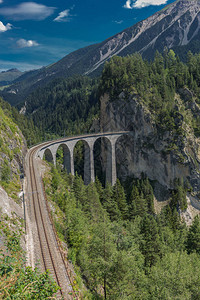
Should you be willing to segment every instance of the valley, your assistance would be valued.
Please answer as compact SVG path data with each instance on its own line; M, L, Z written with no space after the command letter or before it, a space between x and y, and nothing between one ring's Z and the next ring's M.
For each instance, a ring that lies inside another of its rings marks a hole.
M51 65L29 71L22 72L15 68L0 72L0 279L0 299L36 299L137 300L200 299L200 86L200 46L199 42L200 0L176 0L145 19L101 42L76 50ZM69 13L75 6L54 18L54 23L65 17L70 18L64 23L68 23L77 16ZM123 9L137 11L140 1L126 1ZM28 40L27 47L41 47L36 40ZM17 30L8 23L3 30ZM57 8L48 7L50 16ZM18 47L15 52L26 51ZM24 38L21 47L27 45ZM47 20L37 19L44 24Z

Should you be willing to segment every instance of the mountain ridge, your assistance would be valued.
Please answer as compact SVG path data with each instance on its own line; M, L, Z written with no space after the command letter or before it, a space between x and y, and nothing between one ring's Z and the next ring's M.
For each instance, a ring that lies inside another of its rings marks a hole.
M77 74L95 76L99 74L105 62L109 60L115 55L124 56L138 52L142 54L143 58L152 59L157 51L162 53L165 47L170 48L179 48L187 46L200 34L200 4L199 0L178 0L173 3L169 4L165 8L146 19L141 21L113 36L100 43L88 46L77 50L64 57L56 63L38 70L32 71L17 79L13 85L4 90L3 97L12 104L23 102L27 95L37 88L45 85L53 79L61 77L66 78ZM196 51L200 51L200 43L197 43Z

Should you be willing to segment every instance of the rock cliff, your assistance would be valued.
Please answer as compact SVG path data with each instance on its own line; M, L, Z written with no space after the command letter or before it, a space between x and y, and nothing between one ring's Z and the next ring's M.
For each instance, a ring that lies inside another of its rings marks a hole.
M133 176L139 178L143 172L149 179L157 182L168 189L173 189L173 183L175 178L181 178L191 184L195 195L198 194L200 187L200 139L195 137L193 130L183 121L180 125L185 133L184 139L178 138L174 139L173 133L169 131L162 132L155 123L155 116L145 106L140 98L137 94L130 96L127 100L122 92L116 101L110 101L107 94L101 97L101 110L100 127L102 131L113 131L124 130L131 131L131 135L121 137L117 143L116 149L117 169L118 177L123 180L128 176ZM188 90L181 90L181 100L180 95L176 95L177 109L181 117L181 103L186 102L185 105L193 108L193 114L197 113L199 109L192 96Z

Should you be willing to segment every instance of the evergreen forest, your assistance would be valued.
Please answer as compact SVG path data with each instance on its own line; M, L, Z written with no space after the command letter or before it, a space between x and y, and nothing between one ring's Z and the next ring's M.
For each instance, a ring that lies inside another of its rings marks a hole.
M191 226L187 226L180 215L187 209L187 193L192 192L192 187L186 182L177 178L173 183L174 189L169 191L169 202L159 212L156 208L153 183L143 173L140 178L130 177L124 182L117 181L114 186L102 184L102 178L96 178L96 182L85 186L80 175L83 165L81 161L82 153L81 146L74 152L79 161L75 177L68 175L62 166L62 152L57 156L57 167L47 166L51 171L45 176L44 181L47 197L54 209L53 217L60 239L68 244L68 258L74 265L77 278L77 288L82 291L83 299L107 299L120 300L139 299L143 300L162 299L200 300L200 218L196 215ZM153 61L146 61L138 53L125 57L113 57L105 66L100 78L94 79L85 76L57 79L33 92L18 109L25 109L23 114L0 98L0 105L5 114L17 124L23 133L29 146L46 140L88 132L98 131L98 125L94 129L94 122L98 123L100 118L100 96L107 93L111 102L118 100L127 101L136 95L151 115L156 125L157 131L161 136L165 132L170 132L175 146L183 147L187 132L186 128L190 128L196 138L200 138L200 55L188 52L187 60L184 64L172 50L165 49L163 55L157 52ZM11 241L8 245L9 252L14 249L13 260L8 256L1 255L0 277L6 280L9 274L14 274L15 289L9 286L10 294L19 297L20 293L25 292L22 282L37 282L35 291L31 290L33 299L37 299L42 291L46 300L59 288L52 284L48 274L40 274L29 269L20 271L23 265L19 246L19 237L10 232L5 223L0 230L7 232ZM40 283L45 283L46 289L41 288ZM170 144L169 151L174 148Z
M179 136L185 136L181 128L184 121L195 130L194 132L197 137L199 136L200 120L199 116L192 108L192 103L196 103L198 108L200 103L200 54L193 55L189 50L187 57L187 62L183 63L173 51L165 49L163 55L157 52L153 61L149 62L143 59L140 54L136 54L122 58L123 57L113 57L110 61L106 63L101 77L99 89L101 94L108 93L110 97L110 101L115 101L123 91L126 100L130 97L136 95L140 95L140 100L149 110L154 117L158 128L162 131L171 131ZM193 113L194 117L192 119L187 112L188 108ZM184 91L186 90L190 92L189 96L185 98ZM181 101L177 101L180 96Z
M98 80L87 77L78 76L66 79L57 79L51 82L47 87L38 89L27 97L25 106L26 108L26 115L33 123L33 124L39 128L40 135L43 140L57 137L68 136L75 134L79 134L88 132L94 120L99 118L99 109Z
M199 285L200 269L200 218L196 215L192 225L188 228L178 213L180 208L185 202L187 189L180 181L176 182L174 191L171 192L171 202L159 213L155 213L153 189L151 184L147 178L129 180L128 184L122 185L118 179L113 187L108 183L104 189L96 177L96 182L85 186L81 177L77 173L74 178L61 169L61 164L56 168L51 165L51 173L44 178L45 187L48 199L54 207L54 212L53 216L59 236L69 247L68 257L75 266L78 287L82 289L84 299L186 299L199 299L200 295ZM88 289L84 289L83 283Z
M182 124L185 123L193 129L196 136L200 137L200 118L198 113L200 101L200 54L193 54L189 51L187 55L187 60L184 64L173 51L165 49L163 54L157 52L153 61L144 60L140 54L135 54L125 57L113 57L110 61L105 64L101 77L98 79L93 79L83 76L76 76L66 79L58 79L54 80L45 87L39 88L28 96L25 103L21 104L18 108L25 107L25 115L29 120L28 124L22 128L26 137L27 125L32 133L28 140L28 144L34 144L36 140L42 141L54 138L89 132L94 120L99 120L100 108L99 98L105 93L109 93L110 101L115 101L123 93L125 99L135 95L139 96L141 102L147 107L154 118L157 126L160 132L170 131L174 133L175 138L183 139L185 135ZM14 113L15 120L19 124L24 123L19 116ZM189 97L185 96L185 91L188 91ZM34 130L36 133L34 137Z

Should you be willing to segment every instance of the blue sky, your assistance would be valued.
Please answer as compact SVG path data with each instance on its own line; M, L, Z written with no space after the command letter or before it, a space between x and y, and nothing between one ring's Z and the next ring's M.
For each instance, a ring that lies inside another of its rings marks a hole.
M39 0L34 1L0 0L0 71L12 68L17 68L23 71L37 68L48 65L57 61L69 53L73 51L91 44L100 42L123 30L124 29L133 25L139 21L148 17L168 4L174 2L174 0L96 0Z

